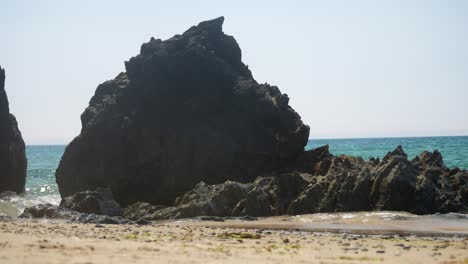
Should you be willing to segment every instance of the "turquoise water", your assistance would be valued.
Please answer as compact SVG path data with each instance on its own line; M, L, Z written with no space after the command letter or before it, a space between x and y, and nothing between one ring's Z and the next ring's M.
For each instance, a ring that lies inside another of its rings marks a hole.
M442 154L445 164L450 168L458 167L462 169L468 169L468 136L461 136L459 137L430 137L408 138L378 138L356 139L310 139L305 149L315 148L327 144L330 146L330 152L335 155L341 155L343 154L363 157L365 159L380 157L381 158L391 151L395 149L398 145L402 145L410 160L425 150L430 151L439 150Z
M438 149L442 154L446 165L451 168L456 167L464 169L468 169L468 136L463 137L443 137L409 138L382 138L360 139L311 139L305 149L309 149L328 144L330 145L330 152L335 155L339 155L344 154L348 155L361 156L366 159L373 157L383 157L386 153L394 149L401 144L411 159L425 150L431 151ZM18 215L25 207L41 203L50 203L57 204L61 201L57 186L55 182L55 171L62 155L65 149L64 145L50 146L27 146L26 150L28 161L28 168L26 186L26 193L21 195L0 195L0 213L6 213L10 215Z
M54 194L58 194L58 189L55 183L55 172L66 146L62 145L49 145L45 146L26 146L26 153L28 160L28 165L26 187L26 192L43 195Z
M55 171L57 167L66 146L56 146L51 145L47 146L26 146L26 153L28 161L28 166L25 190L27 191L23 194L18 195L10 193L6 194L0 194L0 214L6 214L12 216L18 216L27 207L43 203L59 204L61 198L60 197L57 186L55 182Z

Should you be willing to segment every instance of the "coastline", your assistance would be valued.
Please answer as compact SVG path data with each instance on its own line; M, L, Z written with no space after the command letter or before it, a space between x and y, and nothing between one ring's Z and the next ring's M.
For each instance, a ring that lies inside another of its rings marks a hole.
M154 261L168 263L250 263L283 263L287 261L302 263L444 263L463 264L468 263L468 237L441 236L385 235L316 232L293 229L293 226L285 226L281 221L263 220L248 222L244 221L228 220L224 222L184 220L154 222L146 226L124 225L102 225L67 223L63 221L38 219L34 220L26 219L0 220L0 261L7 263L145 263Z

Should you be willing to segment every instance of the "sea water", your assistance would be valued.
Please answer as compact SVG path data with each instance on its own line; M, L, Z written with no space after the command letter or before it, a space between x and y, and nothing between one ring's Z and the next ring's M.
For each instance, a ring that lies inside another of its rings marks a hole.
M450 168L458 167L461 169L468 169L468 136L461 136L459 137L425 137L403 138L373 138L351 139L323 139L309 140L306 149L314 148L328 144L330 148L330 152L335 155L345 155L360 156L365 159L383 157L390 151L394 150L400 144L408 156L409 160L425 151L430 151L439 150L442 154L445 164Z
M43 203L50 203L56 205L60 203L60 197L57 185L55 182L55 171L62 156L65 149L65 145L49 145L45 146L26 146L26 154L28 161L28 165L25 192L24 194L16 195L12 193L6 193L0 194L0 214L6 214L10 216L18 216L27 207Z
M462 169L468 169L468 136L463 137L388 138L346 139L312 139L307 143L306 150L327 144L330 146L330 152L335 155L339 155L343 154L357 156L361 156L366 159L373 157L382 157L390 151L394 150L398 145L402 145L410 160L425 150L432 151L436 149L442 153L446 165L451 168L458 167ZM6 194L0 194L0 214L6 214L12 216L17 216L23 211L25 207L43 203L59 204L60 200L60 196L55 181L55 171L62 155L65 149L64 145L48 145L46 146L27 146L26 151L28 162L28 167L26 185L26 192L20 195Z

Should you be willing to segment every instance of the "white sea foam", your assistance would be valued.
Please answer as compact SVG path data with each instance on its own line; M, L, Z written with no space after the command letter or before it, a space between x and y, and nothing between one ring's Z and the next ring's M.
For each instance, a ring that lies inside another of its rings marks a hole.
M33 206L39 204L49 203L54 205L58 205L61 199L59 194L34 195L29 193L19 194L19 195L12 192L5 192L0 194L0 214L5 214L12 217L16 217L20 215L24 210L27 207Z
M392 230L396 232L427 232L431 233L436 232L462 234L468 234L468 214L452 213L444 214L422 215L416 215L405 212L381 211L375 211L371 212L358 212L336 213L323 213L293 216L294 217L285 217L285 220L293 223L297 223L296 227L308 229L326 229L349 230Z

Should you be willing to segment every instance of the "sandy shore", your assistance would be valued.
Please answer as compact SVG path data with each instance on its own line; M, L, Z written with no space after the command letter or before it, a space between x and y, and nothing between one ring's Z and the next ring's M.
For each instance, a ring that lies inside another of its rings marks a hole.
M145 226L117 225L72 224L61 221L30 220L17 220L13 221L0 221L0 263L185 263L331 263L453 263L468 264L468 237L431 237L372 235L359 235L275 229L267 229L263 221L245 222L249 229L239 228L242 223L232 220L224 222L194 221L160 222Z

